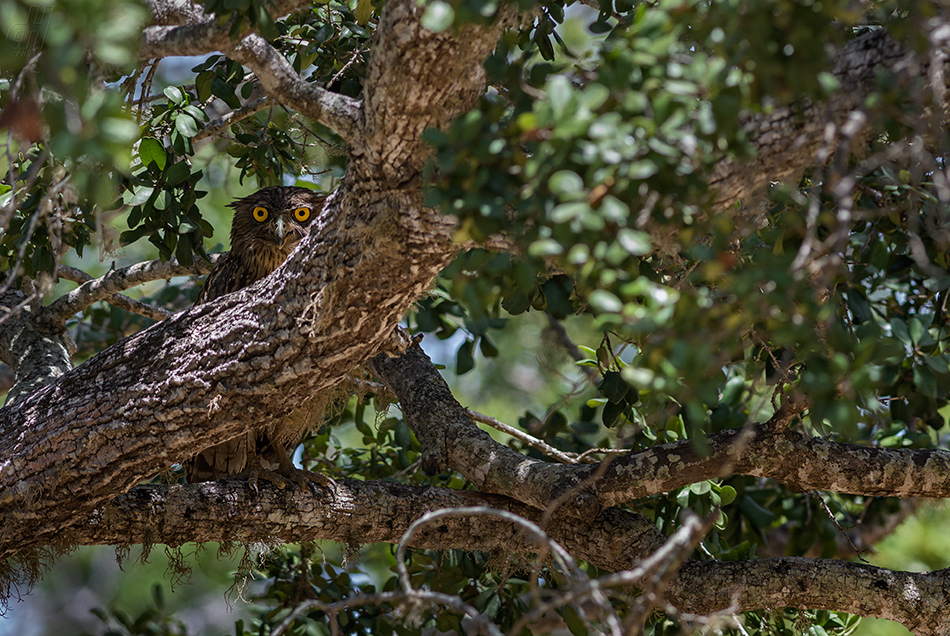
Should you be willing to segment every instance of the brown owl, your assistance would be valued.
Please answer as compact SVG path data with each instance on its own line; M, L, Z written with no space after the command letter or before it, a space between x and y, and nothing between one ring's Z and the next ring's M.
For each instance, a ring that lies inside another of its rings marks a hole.
M321 212L326 196L301 187L274 186L264 188L229 205L235 209L231 232L231 250L213 269L198 296L196 304L207 302L245 287L265 277L282 264L303 237L311 222ZM300 440L308 427L301 422L301 418L296 418L260 435L252 433L219 444L203 451L185 464L189 482L206 481L229 477L249 479L256 488L257 477L261 476L282 485L289 479L300 484L309 480L326 485L330 480L324 476L295 469L289 457L289 452Z

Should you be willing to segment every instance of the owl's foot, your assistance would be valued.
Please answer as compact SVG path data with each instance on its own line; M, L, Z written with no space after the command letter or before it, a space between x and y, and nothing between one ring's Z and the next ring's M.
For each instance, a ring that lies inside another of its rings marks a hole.
M327 490L331 496L331 498L335 497L337 490L337 484L333 479L321 473L300 469L295 466L287 453L281 447L279 450L275 448L278 460L278 467L276 471L281 477L298 486L301 488L308 489L315 493L315 486L321 487Z
M271 482L280 489L286 488L288 482L283 476L262 466L258 457L256 455L252 457L250 455L247 460L246 468L242 471L231 476L227 479L242 481L246 481L255 494L259 496L258 481L259 477Z

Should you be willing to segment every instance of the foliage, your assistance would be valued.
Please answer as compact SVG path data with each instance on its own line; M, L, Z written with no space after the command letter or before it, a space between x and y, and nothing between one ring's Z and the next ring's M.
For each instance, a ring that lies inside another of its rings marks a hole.
M533 28L506 34L485 64L491 87L478 105L443 130L426 131L433 157L427 168L427 202L458 218L458 239L479 241L503 231L522 248L509 255L477 249L461 254L407 319L441 353L455 384L475 396L505 395L507 403L486 406L561 451L579 454L603 448L642 449L687 438L702 452L709 434L767 419L787 395L807 396L809 407L793 426L810 434L869 446L935 448L947 432L950 373L948 194L942 171L948 147L946 132L935 126L925 143L906 144L927 116L917 90L881 76L871 115L882 134L862 142L861 159L839 156L792 185L774 187L765 213L745 220L711 213L710 170L723 159L743 159L751 153L738 116L834 97L839 87L828 71L827 45L841 45L872 27L884 26L921 47L915 12L928 16L929 4L872 3L859 15L851 2L798 0L634 3L602 0L599 11L547 0ZM28 23L34 28L0 54L0 105L9 116L11 159L0 191L0 264L9 285L49 275L91 246L186 263L206 256L205 241L224 229L209 223L205 195L226 181L265 185L302 180L327 187L345 168L337 135L278 106L267 107L204 141L210 121L261 97L258 79L224 55L208 55L178 77L131 63L146 14L136 2L113 3L108 10L77 0L35 6L20 0L0 9L0 29ZM897 502L866 497L793 492L772 481L733 476L634 503L668 535L684 510L723 511L699 558L754 558L780 530L792 534L787 553L835 555L838 527L878 521L895 512ZM360 96L379 8L367 0L328 0L290 17L273 16L259 0L208 0L234 36L256 29L309 81L348 96ZM326 423L305 445L304 461L332 475L467 487L455 473L427 478L417 469L421 450L398 411L388 411L382 396L365 395L335 406ZM307 546L275 550L257 569L267 582L252 626L237 625L236 634L268 632L305 598L331 602L396 587L388 548L374 545L357 558L316 558ZM486 554L418 551L410 559L413 583L458 596L507 628L523 610L533 572L522 563L496 563ZM744 634L850 633L856 620L835 613L774 611L747 615ZM406 634L428 629L462 630L460 619L448 614L420 617L415 624L386 607L340 613L344 633ZM151 322L99 305L71 325L82 358ZM423 23L437 32L492 19L499 4L472 0L429 1ZM113 634L178 634L185 628L162 613L160 605L136 618L103 614ZM156 290L150 301L177 309L189 306L196 289L187 281ZM325 613L315 610L298 617L294 633L327 633ZM646 634L678 633L676 616L651 616ZM549 352L563 346L562 321L582 359ZM566 609L562 618L573 634L585 633L584 623ZM210 177L212 157L227 160L227 177ZM528 457L544 455L520 440L506 441ZM560 575L545 567L539 576L555 588ZM523 360L540 357L543 368L526 371ZM32 137L30 117L40 117L43 131ZM513 378L534 391L512 391Z

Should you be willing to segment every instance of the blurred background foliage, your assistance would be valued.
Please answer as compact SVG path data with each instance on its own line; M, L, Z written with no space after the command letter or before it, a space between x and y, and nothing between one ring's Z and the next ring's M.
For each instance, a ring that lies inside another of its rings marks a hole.
M943 172L948 132L930 115L927 90L882 73L866 107L876 135L861 141L857 159L842 155L808 172L798 184L774 187L764 208L741 215L710 214L709 170L725 157L740 160L752 153L738 113L768 113L779 107L834 98L841 87L828 71L830 50L881 26L926 57L925 20L936 11L930 2L828 0L602 1L592 6L545 0L532 28L506 34L485 64L490 85L482 101L445 130L425 133L434 153L427 169L427 202L459 217L459 240L505 232L523 248L515 256L476 250L460 255L406 319L465 405L513 425L565 452L601 459L598 449L639 449L688 438L702 451L707 434L768 418L785 395L807 395L811 407L793 426L810 434L875 447L946 448L950 377L948 185ZM95 275L143 260L176 258L184 264L228 247L226 202L265 185L294 183L330 192L345 171L345 148L332 131L265 101L255 75L220 54L137 63L136 45L149 16L139 2L13 1L0 4L0 104L8 149L0 159L0 285L33 285L50 300L73 286L52 276L61 263ZM119 575L109 549L84 549L58 565L22 605L14 603L0 629L12 633L103 634L268 633L303 599L339 600L355 593L394 588L391 546L344 547L326 544L254 552L254 577L231 615L220 614L236 560L217 559L211 547L195 564L191 581L169 591L162 554ZM725 513L696 558L742 559L774 553L834 556L841 541L839 527L880 524L901 511L897 501L822 493L795 494L771 480L733 477L630 503L669 534L683 509ZM236 33L251 25L279 49L307 80L349 96L360 96L380 5L369 0L328 0L290 17L271 16L262 0L207 0ZM298 453L299 462L332 475L466 488L457 473L427 478L419 471L420 448L397 410L370 394L339 404ZM531 571L482 553L415 551L409 564L414 584L452 593L509 628L525 608ZM926 508L881 544L875 562L899 569L939 569L948 565L941 529L947 508ZM894 625L825 612L776 611L747 614L745 634L896 634ZM69 322L79 362L152 321L100 303ZM386 607L341 614L344 633L389 634L462 629L456 616L434 615L411 627ZM493 18L499 4L484 0L429 0L422 21L435 32ZM189 307L197 293L197 282L184 278L144 286L132 294L177 311ZM297 619L294 633L327 634L326 617L316 610ZM678 634L675 618L656 613L647 624L649 634ZM226 129L213 129L213 120L242 106L256 112ZM531 457L545 457L523 442L491 430L495 437ZM576 636L589 628L568 608L562 626ZM540 579L552 589L564 584L561 574L545 569Z

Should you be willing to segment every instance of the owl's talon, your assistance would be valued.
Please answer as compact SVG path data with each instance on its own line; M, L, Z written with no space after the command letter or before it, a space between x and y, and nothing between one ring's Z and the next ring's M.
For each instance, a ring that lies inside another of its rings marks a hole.
M314 472L298 468L294 466L289 456L282 449L277 452L278 464L277 472L290 482L308 490L315 495L317 494L316 487L321 487L326 489L333 499L336 494L336 482L331 478L321 473Z

